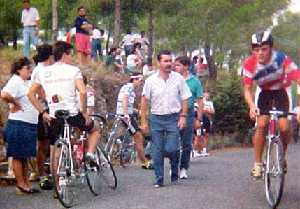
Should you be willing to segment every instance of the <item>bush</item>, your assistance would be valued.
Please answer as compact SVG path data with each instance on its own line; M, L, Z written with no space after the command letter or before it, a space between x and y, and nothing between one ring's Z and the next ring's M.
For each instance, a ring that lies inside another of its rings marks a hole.
M227 72L219 71L219 73L214 90L212 96L216 113L214 117L214 123L215 131L223 135L228 134L238 133L239 136L235 139L241 142L243 141L243 137L248 131L252 124L248 115L248 109L245 102L242 89L241 82L241 78L234 72Z

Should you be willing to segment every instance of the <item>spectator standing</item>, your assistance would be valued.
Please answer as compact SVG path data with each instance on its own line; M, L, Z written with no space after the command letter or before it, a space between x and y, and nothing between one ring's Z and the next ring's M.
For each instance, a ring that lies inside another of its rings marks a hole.
M23 55L28 58L30 57L30 47L32 43L35 47L38 43L38 36L40 20L39 14L37 9L33 7L30 6L30 0L23 0L23 7L21 19L21 23L23 24L23 40L24 42Z
M44 168L44 163L46 159L46 155L47 151L50 146L49 141L49 127L47 123L43 120L42 114L39 114L38 120L37 131L38 146L37 159L37 163L38 171L40 178L40 184L42 188L46 185L50 185L50 181L47 173ZM34 82L38 76L38 74L46 68L46 67L51 65L54 61L52 50L52 46L47 44L44 44L37 47L37 51L36 60L37 64L32 73L31 77L31 81ZM45 92L41 90L39 93L38 98L41 104L43 104L43 109L48 112L48 107L47 102L45 96Z
M11 71L12 76L4 87L1 92L1 98L9 104L9 108L10 110L4 134L7 145L7 157L13 157L13 168L17 183L16 192L18 194L30 194L38 192L38 190L34 189L28 179L28 167L27 160L32 157L36 157L36 145L37 131L38 113L31 104L27 96L27 93L31 85L30 77L31 75L30 61L25 56L13 63Z
M123 37L122 44L125 51L126 58L129 54L131 54L133 50L134 39L133 35L132 35L130 30L128 30L126 35Z
M76 48L78 55L78 59L79 65L87 65L89 61L89 56L91 52L90 33L92 33L92 26L89 22L86 17L86 11L84 7L80 6L77 11L78 11L78 15L75 21L76 33L75 38L75 42Z
M182 56L175 59L175 71L181 74L185 80L192 94L188 101L188 109L187 114L186 127L180 130L181 143L182 151L180 161L180 176L179 174L180 179L187 179L188 177L187 172L189 168L191 152L192 150L193 128L195 119L195 126L199 127L201 126L200 122L202 121L202 113L203 103L202 99L203 95L203 91L201 83L198 78L194 76L189 72L190 60L187 56ZM195 118L194 103L197 102L199 108L197 114L197 118Z
M152 63L152 58L148 58L147 65L146 63L143 67L143 76L148 77L155 73L156 72L157 72Z
M202 136L203 140L203 148L200 154L205 157L210 155L209 154L207 151L209 136L209 134L211 131L212 118L215 113L213 102L210 99L210 95L208 91L207 90L204 94L203 105L204 103L203 110L203 115L202 119L203 123L203 128L205 129L204 136Z
M92 53L91 55L93 60L96 61L98 60L98 57L102 58L102 49L101 40L104 34L104 32L103 30L99 30L98 28L94 26L94 27L91 38L92 40Z
M148 109L148 104L150 107L150 123L152 138L152 156L155 174L155 188L158 188L164 185L164 156L169 157L171 166L171 182L174 183L178 181L178 166L180 154L180 149L179 130L184 128L186 125L186 121L188 105L188 98L192 95L183 77L179 73L172 71L172 57L170 51L164 50L159 53L157 57L159 64L159 71L148 78L145 82L143 89L141 104L141 127L145 134L149 131L148 121L146 117Z

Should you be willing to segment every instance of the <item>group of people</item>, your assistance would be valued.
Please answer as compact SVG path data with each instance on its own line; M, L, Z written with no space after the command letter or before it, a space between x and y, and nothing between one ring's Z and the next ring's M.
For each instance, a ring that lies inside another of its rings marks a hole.
M97 144L100 139L99 127L89 117L87 104L87 89L81 72L79 68L73 65L72 56L72 46L66 42L58 41L53 46L44 44L37 47L37 54L35 57L36 67L32 70L32 63L28 58L24 57L18 59L13 63L11 71L12 76L1 91L1 98L9 104L9 114L4 133L4 137L7 144L7 156L13 158L13 169L17 184L17 193L34 193L38 191L31 186L28 177L28 167L27 160L32 157L36 157L37 151L41 154L37 156L39 174L44 181L49 181L43 168L43 164L45 159L44 155L50 143L50 163L53 159L53 146L63 128L63 121L55 117L55 112L62 109L69 111L71 116L68 120L69 124L80 129L88 133L88 148L86 156L88 162L93 162L95 158L94 154ZM38 140L38 150L36 146Z
M191 61L187 56L179 56L173 61L171 52L166 50L160 51L157 56L158 70L153 69L151 57L146 58L146 49L149 43L142 32L139 40L135 40L129 30L122 42L126 58L125 64L121 55L121 48L111 48L108 54L107 65L113 64L118 72L129 72L131 81L121 88L117 103L117 114L123 115L133 126L135 130L131 132L135 141L138 155L144 167L149 168L150 164L144 155L142 133L150 133L152 144L152 158L155 175L155 187L160 187L164 185L164 157L170 158L171 170L170 174L172 182L177 182L178 178L187 179L193 142L196 149L201 149L197 132L201 126L205 127L204 148L201 154L207 156L207 138L211 124L210 120L215 111L206 94L206 102L203 101L203 88L199 79L194 75L195 71L200 72L206 67L202 60L196 57ZM49 125L48 137L52 146L61 128L61 121L55 119L55 111L61 108L69 110L73 115L70 119L70 124L90 133L89 138L88 159L93 162L93 154L100 135L98 130L87 114L86 95L86 89L81 72L78 68L72 65L72 46L65 42L57 42L53 46L44 45L38 47L37 64L35 71L31 73L31 64L27 44L24 48L25 57L21 58L14 63L11 70L12 76L1 92L1 98L9 104L10 112L4 135L8 144L8 156L13 156L13 166L19 192L31 193L35 191L31 186L26 176L27 166L24 159L36 155L36 144L38 121ZM287 89L294 80L300 85L300 71L291 58L282 52L274 49L272 36L270 31L259 31L251 36L251 55L243 62L243 81L245 98L250 110L250 117L256 120L257 125L253 140L255 156L255 162L251 174L254 178L260 178L262 174L262 155L264 144L265 129L269 121L268 111L274 107L278 110L289 112L290 101L288 96ZM93 27L86 18L84 7L79 7L75 23L76 29L75 43L78 54L79 64L86 64L91 47L90 37ZM39 23L39 16L37 10L29 6L29 0L23 0L24 8L22 15L22 22L24 26L24 40L32 38L36 35ZM143 74L148 76L143 87L141 103L141 127L133 117L134 89L141 84ZM289 124L285 116L278 120L285 152L290 138ZM261 90L255 103L252 88L255 81ZM92 44L98 49L99 33L92 36ZM79 107L77 103L75 89L79 92ZM296 118L300 119L300 112ZM195 103L197 108L195 113Z

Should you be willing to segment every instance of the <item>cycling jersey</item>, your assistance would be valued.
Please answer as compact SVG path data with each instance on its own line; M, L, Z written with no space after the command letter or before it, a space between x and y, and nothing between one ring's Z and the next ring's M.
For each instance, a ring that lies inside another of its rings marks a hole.
M278 90L282 89L291 85L291 81L300 79L300 72L296 64L292 60L292 59L282 52L278 51L273 51L271 60L268 64L264 65L259 63L258 62L255 55L248 57L245 61L243 65L243 81L245 85L252 85L255 80L256 84L263 90Z
M133 83L128 83L121 87L121 88L119 92L118 98L117 100L117 104L116 113L120 115L122 115L124 114L123 105L123 100L124 96L128 96L128 114L133 114L134 101L136 96L135 91L134 93L134 88Z

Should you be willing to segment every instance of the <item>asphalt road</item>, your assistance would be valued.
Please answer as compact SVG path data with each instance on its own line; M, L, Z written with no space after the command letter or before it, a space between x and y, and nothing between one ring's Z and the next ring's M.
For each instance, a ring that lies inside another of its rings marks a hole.
M153 180L153 171L143 170L136 166L116 169L118 177L118 187L116 191L104 189L100 195L96 197L91 194L86 186L79 188L77 192L77 205L72 208L79 209L185 209L269 209L265 199L263 181L252 181L249 175L252 164L252 149L232 149L234 150L219 151L206 158L193 159L188 180L182 180L176 185L170 185L169 170L169 166L166 162L165 173L165 187L156 189L152 186ZM0 209L48 209L63 208L57 200L53 199L51 191L43 191L42 193L34 195L16 196L14 186L0 187ZM288 172L284 191L284 195L278 209L300 209L300 165L299 161L300 157L300 145L292 145L289 150L288 157Z

